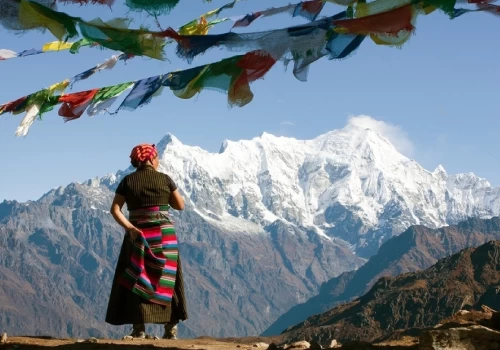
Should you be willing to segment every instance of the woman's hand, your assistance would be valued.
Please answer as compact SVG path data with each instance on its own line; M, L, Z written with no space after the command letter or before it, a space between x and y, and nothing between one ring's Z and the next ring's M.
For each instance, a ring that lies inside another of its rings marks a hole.
M131 241L134 242L137 238L138 236L142 235L142 231L137 228L134 226L130 227L132 228L127 229L128 234L129 233Z
M125 202L125 197L116 193L110 210L110 211L116 222L120 225L129 233L131 241L134 242L141 233L142 235L142 231L137 228L133 225L130 222L123 214L121 210Z

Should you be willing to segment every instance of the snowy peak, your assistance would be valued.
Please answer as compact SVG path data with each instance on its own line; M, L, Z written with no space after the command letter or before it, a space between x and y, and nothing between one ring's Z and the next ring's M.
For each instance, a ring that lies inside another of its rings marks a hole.
M434 171L433 170L433 175L437 177L438 178L443 178L443 179L448 177L448 175L446 171L442 165L438 165Z
M382 242L415 224L424 225L432 228L455 223L473 215L487 218L500 213L500 190L492 187L487 181L471 174L448 175L442 166L431 172L399 152L392 142L374 127L357 121L309 140L301 140L264 133L250 140L224 141L218 153L211 153L198 147L185 145L172 134L167 134L158 144L161 157L160 170L171 175L184 193L189 206L221 227L227 225L247 227L249 231L256 232L256 227L264 227L278 220L314 231L325 239L336 239L339 243L346 244L363 256L373 254ZM114 179L109 178L107 182L112 183Z
M166 148L170 145L172 145L181 144L181 143L178 138L176 138L173 134L169 133L167 133L160 141L156 146L160 153L165 152Z

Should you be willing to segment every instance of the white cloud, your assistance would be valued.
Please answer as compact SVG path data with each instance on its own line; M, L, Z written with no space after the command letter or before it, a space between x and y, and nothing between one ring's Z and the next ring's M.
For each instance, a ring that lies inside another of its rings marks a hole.
M296 124L291 121L285 121L287 120L280 122L280 125L285 126L285 125L288 126L296 126L294 125Z
M50 229L57 229L57 227L53 221L48 217L47 218L38 222L38 226L41 228Z
M398 151L407 156L413 155L414 151L414 146L407 133L399 126L375 119L369 116L363 115L357 116L350 116L348 120L348 124L371 129L390 141Z

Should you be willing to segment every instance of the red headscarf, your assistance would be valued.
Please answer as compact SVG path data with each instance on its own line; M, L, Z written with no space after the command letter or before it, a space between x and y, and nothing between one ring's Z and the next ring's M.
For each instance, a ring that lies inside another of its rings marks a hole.
M133 148L131 153L130 156L131 160L138 163L144 163L142 162L152 161L157 155L157 151L154 144L153 145L149 144L142 144Z

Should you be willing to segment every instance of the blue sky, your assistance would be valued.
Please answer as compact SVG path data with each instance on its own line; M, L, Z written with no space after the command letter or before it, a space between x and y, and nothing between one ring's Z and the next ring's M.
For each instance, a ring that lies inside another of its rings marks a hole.
M85 114L80 119L65 124L56 110L45 115L42 122L36 121L26 138L15 138L14 133L23 116L4 115L0 117L0 141L2 170L0 174L0 199L15 199L21 201L38 198L52 188L75 181L82 181L126 168L131 147L138 143L158 141L169 131L184 143L217 152L223 140L251 139L264 132L304 139L308 139L345 125L350 115L366 115L384 123L378 123L405 147L404 152L430 170L442 163L448 173L473 172L487 179L496 186L500 185L500 139L497 134L500 124L497 102L500 73L498 62L500 43L494 33L500 32L500 18L486 13L467 14L451 21L443 14L438 12L417 18L416 33L401 49L376 45L367 39L352 56L340 61L321 60L311 67L308 82L297 81L280 63L263 80L253 83L254 101L242 108L228 108L226 95L207 90L191 100L180 100L167 90L148 105L132 112L122 111L116 115L101 115L90 118ZM84 48L75 56L67 52L51 53L0 62L0 104L7 102L73 76L109 58L114 51ZM74 86L73 91L105 86L191 67L176 57L173 45L167 48L168 62L136 57L126 64L120 63L111 71L104 71ZM213 0L210 4L199 0L183 0L168 16L159 17L162 26L175 28L207 11L223 5L228 0ZM49 33L29 32L20 36L0 28L0 48L17 51L39 47L55 38ZM120 0L112 9L98 5L76 6L58 6L61 10L88 20L98 17L108 19L125 15L127 10ZM292 18L286 14L256 21L244 31L258 31L304 23L304 19ZM283 0L244 1L221 16L234 16L290 3ZM237 54L220 49L214 49L195 59L192 65L200 65ZM153 25L147 15L128 13L135 18L132 26ZM323 14L330 15L340 11L341 7L326 4ZM229 31L231 22L214 27L212 34Z

